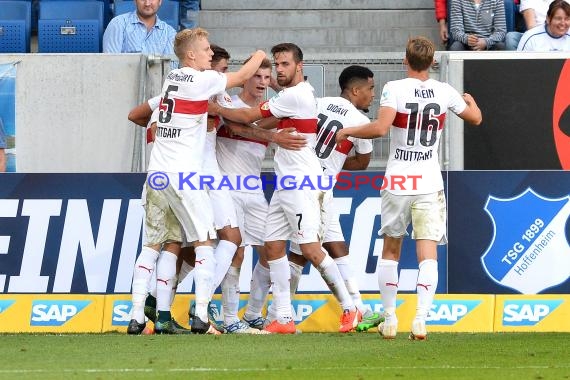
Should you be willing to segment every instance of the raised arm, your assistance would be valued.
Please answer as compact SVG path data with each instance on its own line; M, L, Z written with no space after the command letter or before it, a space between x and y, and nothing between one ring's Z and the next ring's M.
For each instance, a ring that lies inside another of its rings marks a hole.
M240 86L248 79L254 75L259 68L263 59L266 58L266 54L261 50L257 50L252 56L250 60L246 63L236 72L226 72L227 80L226 89Z
M224 119L228 119L238 123L247 124L253 123L255 121L263 118L261 111L259 107L243 108L225 108L214 102L210 102L208 106L208 114L218 115L222 116Z
M464 93L463 98L467 105L464 111L458 114L459 117L470 124L475 125L480 125L482 121L482 115L481 111L475 101L473 97L468 93Z

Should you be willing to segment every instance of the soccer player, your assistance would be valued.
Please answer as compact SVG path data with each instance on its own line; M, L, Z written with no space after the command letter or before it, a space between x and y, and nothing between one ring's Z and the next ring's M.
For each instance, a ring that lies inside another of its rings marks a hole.
M259 259L253 272L250 295L246 314L259 309L259 315L270 287L269 271L263 247L264 232L268 206L261 183L253 180L243 183L248 176L259 177L268 144L272 142L287 149L297 150L303 148L306 142L303 136L292 134L293 129L282 130L278 133L229 122L223 125L218 131L216 152L221 172L231 181L233 190L230 191L238 217L238 224L243 237L242 245L238 249L229 269L222 283L222 302L224 318L224 332L229 333L253 333L263 329L263 320L259 318L258 322L247 323L240 321L237 315L239 308L239 281L240 269L243 262L245 245L251 245L256 249ZM265 92L270 82L272 65L269 59L264 59L260 67L254 75L244 83L242 91L232 97L233 108L256 107L264 100ZM260 122L270 122L276 125L276 120L266 119ZM255 326L254 331L250 325Z
M177 250L163 250L159 256L158 251L163 244L173 244L179 248L182 240L181 224L187 241L194 246L196 257L195 277L196 315L192 322L191 328L193 333L206 333L214 329L208 322L207 310L215 267L212 239L216 238L213 213L208 193L200 187L195 174L202 174L202 162L205 146L208 99L226 89L238 86L254 74L266 54L262 51L255 52L251 60L235 73L221 73L210 70L212 53L205 29L197 28L184 30L177 33L174 44L174 50L181 63L181 68L173 70L167 75L163 88L158 125L147 174L146 189L145 244L141 253L151 261L159 257L156 265L157 285L157 321L154 328L157 333L169 332L172 321L170 313L170 300L176 269ZM130 324L142 331L145 322L137 316Z
M270 202L265 231L265 249L269 267L277 318L264 329L272 333L294 334L296 330L291 311L291 302L289 290L290 272L285 249L287 240L291 239L299 243L302 253L319 271L327 284L340 303L343 310L339 331L346 332L355 328L361 315L354 305L333 259L322 252L320 241L323 233L321 213L325 192L317 188L283 189L283 178L293 178L297 185L307 179L316 186L322 176L322 169L314 151L317 127L317 112L313 89L304 79L302 69L302 50L293 43L284 43L273 46L272 51L278 82L284 89L268 101L255 108L230 109L211 104L211 112L236 122L250 123L265 117L273 116L280 119L278 128L293 127L307 138L307 146L297 151L277 148L274 159L277 185Z
M379 333L386 339L395 338L398 327L396 312L396 301L398 286L398 267L403 239L411 221L413 229L412 238L416 240L416 246L419 271L417 282L417 294L418 298L415 318L412 323L410 339L424 340L427 336L425 320L430 310L438 282L437 245L446 243L446 205L438 154L439 141L443 128L443 123L448 109L470 124L479 125L482 120L481 112L472 96L466 93L461 95L448 84L430 79L429 69L433 63L434 43L425 37L415 37L408 40L404 62L407 66L407 78L389 82L384 86L376 120L367 125L343 129L337 132L337 142L343 142L347 137L374 138L391 133L390 150L385 176L418 176L417 186L405 186L381 190L382 208L382 225L379 234L384 236L382 256L378 266L379 286L385 313L385 321L378 326Z
M374 98L374 75L371 70L363 66L353 65L344 69L339 76L339 84L341 92L340 97L327 97L318 99L318 125L319 129L317 137L316 153L324 170L324 174L335 178L343 170L365 170L370 162L372 149L372 142L367 139L351 138L337 145L334 136L339 129L362 125L371 121L361 111L367 112ZM349 252L340 226L339 215L331 210L332 216L329 222L323 241L323 247L335 261L348 290L356 306L363 314L362 322L357 326L357 331L364 331L376 326L382 321L382 316L363 304L359 290L357 280L351 267L348 256ZM308 261L301 255L297 244L291 243L289 259L291 272L291 293L295 293L304 267ZM354 151L354 155L349 155L350 151Z

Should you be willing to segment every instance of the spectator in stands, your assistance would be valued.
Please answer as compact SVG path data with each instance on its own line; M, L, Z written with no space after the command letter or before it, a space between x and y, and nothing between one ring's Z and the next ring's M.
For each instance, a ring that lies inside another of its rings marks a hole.
M447 47L449 36L448 26L447 19L448 18L447 11L447 0L434 0L435 16L439 26L439 33L442 44L443 44Z
M518 45L517 51L570 51L570 36L569 32L570 24L570 4L564 0L554 0L549 7L546 16L546 22L531 29L524 33Z
M555 0L521 0L519 10L523 17L526 28L527 31L537 26L544 24L549 6ZM508 32L506 38L506 50L516 50L523 34L523 33L515 31L511 32Z
M160 55L174 55L173 43L176 32L173 28L160 19L157 14L163 0L134 0L136 5L136 10L132 12L116 16L109 23L103 35L103 53L138 53Z
M450 36L453 41L450 46L450 50L473 50L477 51L486 50L505 50L505 44L506 26L505 9L503 1L465 0L455 0L451 2L450 17Z
M2 119L0 116L0 172L5 172L6 170L6 159L5 150L7 146L5 137L5 133L3 125Z

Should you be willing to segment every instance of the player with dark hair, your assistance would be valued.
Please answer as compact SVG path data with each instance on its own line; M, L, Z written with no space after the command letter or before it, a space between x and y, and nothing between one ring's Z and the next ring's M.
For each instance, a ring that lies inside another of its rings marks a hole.
M339 331L345 332L355 329L361 316L360 312L356 309L343 281L334 260L322 252L320 240L323 236L323 221L320 208L325 207L325 192L314 188L286 189L278 185L272 196L266 221L265 238L265 248L269 267L277 318L265 328L268 332L288 334L297 332L292 318L289 288L290 272L285 250L286 241L290 239L299 243L302 253L319 271L327 284L340 303L343 310ZM284 89L268 101L255 108L230 109L213 104L210 110L228 119L243 123L250 123L265 117L273 116L279 119L278 129L293 127L307 139L307 146L297 151L278 148L275 154L275 170L277 178L294 178L298 184L308 177L315 185L323 174L320 164L314 152L317 128L317 111L313 88L304 80L301 48L291 43L282 43L274 46L271 50L277 75L277 81Z

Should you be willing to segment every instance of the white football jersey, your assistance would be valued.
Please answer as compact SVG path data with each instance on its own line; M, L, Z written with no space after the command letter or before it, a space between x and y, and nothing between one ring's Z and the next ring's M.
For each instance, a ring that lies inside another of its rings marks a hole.
M215 127L212 131L207 131L206 138L206 142L204 154L203 172L208 175L220 176L220 171L219 164L217 160L216 146L217 136L217 131L223 124L222 118L216 116L214 117ZM211 99L223 107L230 108L234 108L231 97L225 90Z
M362 113L348 100L342 97L326 97L317 99L318 115L318 131L315 151L319 159L324 170L325 175L335 176L340 173L348 155L353 148L359 153L364 154L372 152L372 141L369 139L363 139L351 137L344 141L340 144L336 144L335 140L336 132L343 128L360 126L370 122L369 118Z
M424 81L413 78L407 78L402 80L390 81L384 86L380 102L380 107L389 107L395 109L397 113L390 132L390 151L385 176L391 181L386 190L396 195L411 195L433 193L443 189L443 183L438 156L439 140L443 129L446 113L448 109L457 114L464 111L466 104L461 95L449 84L431 79ZM406 178L403 185L393 184L398 179ZM415 187L412 178L417 178Z
M184 67L179 69L172 70L167 76L162 89L162 100L159 107L160 109L154 146L152 150L148 171L183 172L201 172L207 127L207 114L208 100L214 95L224 91L228 80L224 74L212 70L198 71L189 67Z
M317 110L313 87L307 82L302 82L292 87L284 89L260 106L263 117L274 116L279 119L278 130L292 127L296 129L298 133L304 135L307 141L307 145L299 151L288 150L278 146L274 156L275 172L280 180L286 176L294 176L298 182L305 177L314 177L312 184L317 187L316 178L323 173L314 149L316 143L317 121Z
M228 177L232 184L233 189L246 192L262 192L262 188L260 184L252 180L247 182L247 187L242 186L246 177L251 176L259 177L266 151L267 143L260 141L246 138L232 133L230 129L223 125L219 128L216 143L216 154L221 172ZM235 94L231 100L234 108L239 108L250 107Z

